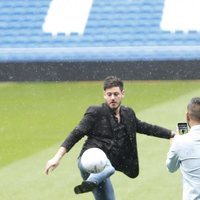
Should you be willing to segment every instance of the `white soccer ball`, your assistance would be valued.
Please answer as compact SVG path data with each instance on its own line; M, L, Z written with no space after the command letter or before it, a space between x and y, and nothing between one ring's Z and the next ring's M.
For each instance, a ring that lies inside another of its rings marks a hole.
M97 148L90 148L83 153L81 157L81 163L84 169L89 173L98 173L104 170L105 167L108 161L108 159L106 155L101 149Z

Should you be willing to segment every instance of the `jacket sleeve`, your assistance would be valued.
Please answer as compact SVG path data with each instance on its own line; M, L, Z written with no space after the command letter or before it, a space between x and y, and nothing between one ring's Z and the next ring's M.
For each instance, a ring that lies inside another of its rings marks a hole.
M136 117L136 132L143 134L150 135L148 136L153 136L163 138L170 139L172 137L172 133L171 130L155 125L154 125L144 122L140 120Z
M168 169L168 171L172 173L176 171L177 171L177 168L178 170L180 166L180 162L178 152L179 142L176 142L179 140L179 136L177 136L179 135L175 136L172 144L168 152L166 161L166 165Z
M97 118L98 109L94 106L92 107L93 106L89 107L85 113L83 118L82 119L79 123L67 137L64 141L61 146L66 148L68 152L83 136L88 135L92 132L91 131L95 124L95 122Z

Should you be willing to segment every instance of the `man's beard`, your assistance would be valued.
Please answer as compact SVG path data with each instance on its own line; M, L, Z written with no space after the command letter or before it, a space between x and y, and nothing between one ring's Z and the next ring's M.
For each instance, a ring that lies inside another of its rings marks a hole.
M115 113L116 109L117 111L120 106L121 104L121 102L120 102L117 107L110 107ZM111 103L112 103L112 102L111 101Z

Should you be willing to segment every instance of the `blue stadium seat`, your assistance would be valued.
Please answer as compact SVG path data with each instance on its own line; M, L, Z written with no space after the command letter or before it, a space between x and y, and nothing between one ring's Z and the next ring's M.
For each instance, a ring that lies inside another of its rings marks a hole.
M186 33L180 32L171 33L160 29L160 23L164 4L164 0L151 1L141 0L134 1L128 0L116 0L112 1L104 0L94 0L84 34L80 35L73 33L67 36L63 33L59 33L55 38L49 33L43 32L42 27L50 5L52 1L48 0L36 0L32 1L26 0L14 0L10 1L0 1L0 52L0 61L16 59L19 60L53 60L57 57L64 60L76 59L77 60L90 60L102 58L102 60L113 59L127 59L138 60L153 59L157 60L168 59L178 59L182 58L191 59L200 57L200 50L195 46L200 46L200 33L194 31ZM38 49L38 53L34 55L20 53L16 56L11 54L4 53L3 48L15 49L16 48L26 48L30 50ZM72 56L67 49L81 49L82 52ZM93 56L82 49L88 47L96 49ZM183 51L173 51L173 47L180 47L185 47L185 55ZM64 48L57 55L52 48ZM107 54L102 49L106 50L111 47L115 48L113 52L109 50ZM45 53L46 49L52 50L52 54L49 56ZM160 46L162 51L155 53L154 49ZM190 53L188 55L188 49L191 47ZM144 52L145 48L149 49ZM43 48L45 49L43 53ZM100 49L98 53L98 48Z

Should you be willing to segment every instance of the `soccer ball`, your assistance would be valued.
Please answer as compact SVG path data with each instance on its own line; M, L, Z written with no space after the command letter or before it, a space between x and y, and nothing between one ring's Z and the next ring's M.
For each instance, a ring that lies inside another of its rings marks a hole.
M108 159L106 155L101 149L97 148L91 148L87 150L86 150L81 157L81 163L84 169L89 173L98 173L104 170L105 167L107 163Z

